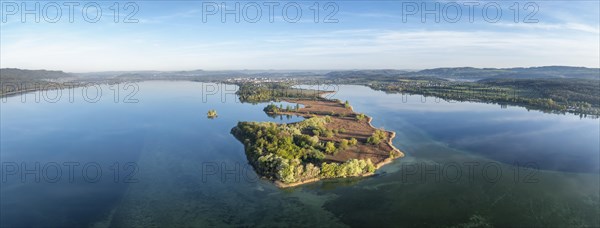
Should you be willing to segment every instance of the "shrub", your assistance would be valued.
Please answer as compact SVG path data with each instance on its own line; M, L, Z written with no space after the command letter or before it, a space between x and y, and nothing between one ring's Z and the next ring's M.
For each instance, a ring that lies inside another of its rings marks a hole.
M396 152L393 150L392 149L389 153L389 158L393 158L392 159L396 157Z
M371 136L367 139L367 143L375 145L379 144L381 141L380 139L373 136Z
M348 148L349 146L349 141L345 139L342 139L340 143L340 149L344 150Z
M208 111L207 116L209 118L213 118L217 117L217 113L216 110L212 109Z
M327 142L325 146L325 152L330 154L334 154L336 152L337 148L336 148L334 143L332 142Z
M316 129L312 131L313 135L316 136L320 136L320 131L317 129Z
M345 165L338 165L335 170L336 176L337 177L346 177L347 175L347 170Z
M368 159L366 161L366 165L363 170L366 173L371 173L375 172L376 167L375 166L371 161L372 160Z
M361 113L362 114L359 114L356 116L357 120L362 121L364 119L365 119L366 116L365 115Z
M275 105L274 104L270 104L268 105L262 110L268 113L275 113L279 112L279 108Z
M380 130L376 130L373 134L374 135L370 136L367 140L367 144L368 143L376 145L379 144L383 140L387 137L386 136L385 132Z
M308 152L308 157L314 160L319 161L323 160L325 158L325 154L319 150L313 149L314 150L310 150L309 154Z

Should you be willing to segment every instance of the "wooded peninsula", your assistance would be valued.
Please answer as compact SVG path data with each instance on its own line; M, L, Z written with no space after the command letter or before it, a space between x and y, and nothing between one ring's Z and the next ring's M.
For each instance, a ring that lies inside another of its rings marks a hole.
M232 129L231 133L244 144L247 157L252 165L260 176L274 181L277 186L284 188L312 182L328 178L337 178L361 176L366 176L374 174L375 170L397 158L405 155L391 144L396 133L375 128L370 124L371 117L354 112L348 101L331 100L323 98L324 91L294 89L290 87L282 86L275 90L264 85L256 84L241 84L238 94L244 102L275 101L284 101L297 104L293 107L285 107L272 104L267 105L264 110L268 115L294 115L304 117L303 121L286 124L279 124L271 122L240 122Z

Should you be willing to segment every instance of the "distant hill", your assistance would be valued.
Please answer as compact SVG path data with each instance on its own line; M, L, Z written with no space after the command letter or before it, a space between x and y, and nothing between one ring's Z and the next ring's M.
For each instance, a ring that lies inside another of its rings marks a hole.
M2 68L0 71L0 81L4 82L11 81L33 81L50 80L54 80L64 78L70 78L75 76L68 73L61 71L35 70L25 70L13 68Z
M69 81L75 78L73 75L60 71L34 70L26 70L10 68L2 68L0 71L0 84L2 85L0 89L0 96L15 94L29 91L38 90L47 86L62 82Z
M333 79L338 78L345 78L352 77L356 78L361 77L384 76L384 77L391 76L399 76L403 74L408 73L408 71L400 70L383 69L381 70L362 70L340 71L333 71L325 74L325 76Z
M194 70L190 71L120 71L102 72L80 73L75 75L87 79L108 79L131 80L161 79L186 80L221 80L225 78L244 77L265 77L269 78L292 77L306 77L320 75L324 73L309 71L294 71L292 70L288 71L266 70L227 70L215 71Z
M273 70L257 71L249 70L233 71L235 70L213 71L196 70L188 71L125 71L103 72L72 74L61 71L35 70L26 70L11 68L0 69L0 81L56 81L72 79L85 80L98 80L115 79L120 80L171 79L206 79L219 80L232 77L289 77L304 78L318 76L335 80L339 79L343 80L348 79L355 80L396 80L400 78L410 78L462 80L476 81L486 79L540 79L563 78L588 79L600 80L600 68L594 68L559 66L546 66L542 67L518 68L477 68L469 67L447 68L438 68L416 71L396 70L392 69L370 70L326 71L295 71Z
M346 71L336 71L330 72L324 75L332 79L343 78L372 77L382 77L386 78L393 77L431 77L447 79L462 80L477 80L495 78L529 79L544 78L566 78L589 79L600 79L600 68L573 67L563 66L545 66L543 67L517 68L478 68L468 67L446 68L437 68L411 72L399 70L368 70Z
M454 68L437 68L408 73L406 76L425 76L452 79L479 80L483 79L496 78L528 79L545 78L566 78L589 79L600 79L600 69L598 68L572 67L564 66L546 66L542 67L518 68L474 68L470 67Z

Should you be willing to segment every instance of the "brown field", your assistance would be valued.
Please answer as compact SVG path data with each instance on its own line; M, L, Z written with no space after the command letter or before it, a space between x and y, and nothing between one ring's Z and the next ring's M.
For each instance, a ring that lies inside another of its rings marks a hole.
M358 139L358 144L341 151L334 155L326 155L326 161L331 162L344 162L350 159L369 159L379 167L391 161L390 156L390 150L394 154L394 158L403 157L403 153L393 146L391 142L396 133L386 131L386 139L377 145L367 144L367 139L377 130L370 124L371 118L367 117L360 121L355 117L359 114L355 112L350 108L346 108L343 103L332 100L313 100L291 99L286 99L287 102L300 104L305 106L296 111L282 112L278 114L287 115L296 115L305 117L318 116L330 116L332 120L325 127L331 130L337 130L340 132L329 138L322 136L318 137L323 141L332 141L339 142L343 139L349 140L352 138Z

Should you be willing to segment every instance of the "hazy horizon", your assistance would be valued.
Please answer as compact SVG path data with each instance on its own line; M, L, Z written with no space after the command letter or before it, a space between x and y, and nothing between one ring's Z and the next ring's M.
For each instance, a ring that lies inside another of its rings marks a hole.
M553 67L571 67L576 68L580 67L594 69L600 69L600 67L591 67L571 65L538 65L536 66L526 66L504 67L499 68L491 67L480 67L466 66L448 67L442 66L438 67L414 69L400 68L351 68L329 69L184 69L162 70L143 69L141 70L114 70L92 71L67 71L60 69L29 69L14 67L2 67L2 69L36 70L57 71L62 71L66 73L84 74L101 73L126 72L177 72L204 71L208 72L229 71L250 71L265 72L270 71L293 72L302 72L325 71L357 71L380 70L387 70L410 71L417 71L433 69L448 68L465 68L488 69L503 69L526 68Z

